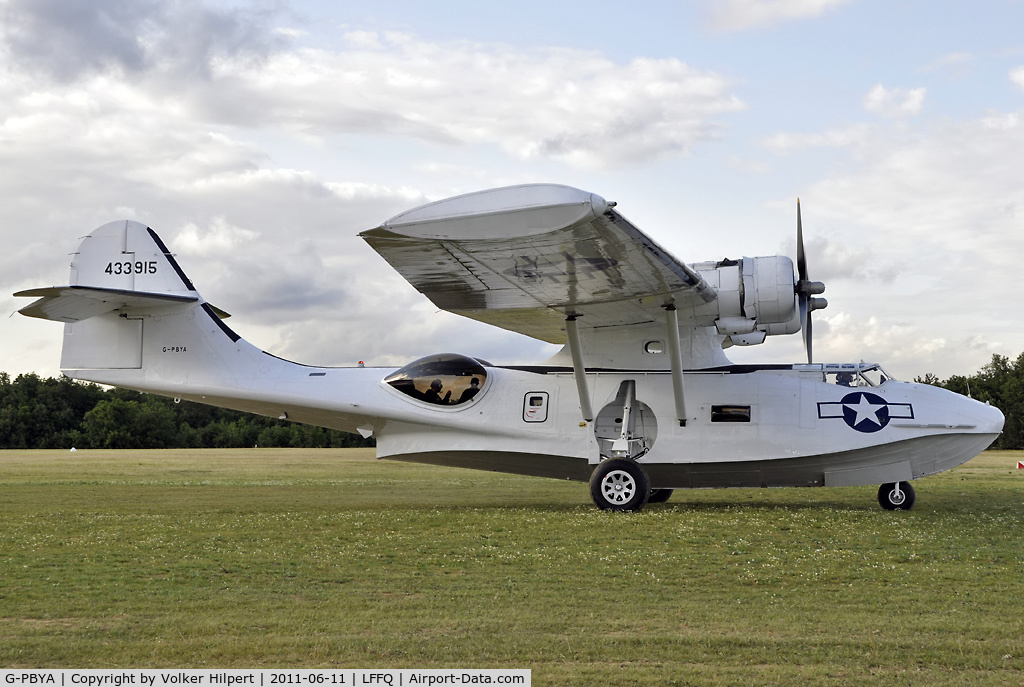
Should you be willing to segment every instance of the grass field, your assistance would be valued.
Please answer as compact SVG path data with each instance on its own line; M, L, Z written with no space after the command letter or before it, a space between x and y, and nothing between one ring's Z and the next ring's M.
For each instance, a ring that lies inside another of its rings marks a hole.
M1021 454L991 451L952 472L917 481L917 506L910 512L885 512L875 502L875 488L677 491L672 500L637 514L598 512L583 484L375 461L370 450L159 451L0 452L0 667L436 667L531 668L535 685L845 684L1022 684L1024 675L1024 470L1013 470Z

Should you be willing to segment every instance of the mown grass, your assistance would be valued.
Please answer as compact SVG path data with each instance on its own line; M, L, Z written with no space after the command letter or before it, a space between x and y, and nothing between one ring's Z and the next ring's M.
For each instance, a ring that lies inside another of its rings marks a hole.
M991 451L953 472L917 481L918 504L910 513L881 511L873 488L681 491L668 503L633 514L598 512L583 484L375 461L368 450L261 450L0 452L0 667L531 667L535 685L846 684L1020 684L1024 676L1024 471L1013 470L1021 454Z

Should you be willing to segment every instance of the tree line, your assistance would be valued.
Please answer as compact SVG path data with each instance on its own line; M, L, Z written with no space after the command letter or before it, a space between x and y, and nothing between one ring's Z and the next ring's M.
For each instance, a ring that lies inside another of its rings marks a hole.
M121 389L106 389L95 384L81 383L65 378L41 378L34 374L23 374L12 380L8 373L0 371L0 449L73 448L133 449L152 448L326 447L374 446L374 441L357 435L238 412L186 401L175 403L173 399Z

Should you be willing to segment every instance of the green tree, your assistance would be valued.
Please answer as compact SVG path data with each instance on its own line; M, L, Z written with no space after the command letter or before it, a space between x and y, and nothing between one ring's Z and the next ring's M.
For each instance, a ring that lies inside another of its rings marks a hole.
M178 435L176 417L166 406L158 402L125 400L116 398L102 400L84 416L82 427L82 435L87 447L116 449L139 448L165 448L177 446Z
M0 373L0 447L15 448L55 448L72 446L77 438L82 419L102 395L102 390L95 385L78 383L66 378L52 379L41 379L35 374L21 375L12 382L8 373Z

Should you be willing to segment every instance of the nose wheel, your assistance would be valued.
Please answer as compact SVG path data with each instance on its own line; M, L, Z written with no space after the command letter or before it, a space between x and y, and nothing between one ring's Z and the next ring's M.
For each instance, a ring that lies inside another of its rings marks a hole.
M598 465L592 474L590 482L591 496L597 506L603 510L640 511L647 502L650 492L650 482L646 473L640 465L630 459L608 459Z
M910 510L914 505L916 498L915 491L912 485L906 481L895 483L887 483L880 486L878 493L878 500L881 506L887 510Z

